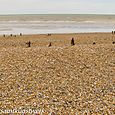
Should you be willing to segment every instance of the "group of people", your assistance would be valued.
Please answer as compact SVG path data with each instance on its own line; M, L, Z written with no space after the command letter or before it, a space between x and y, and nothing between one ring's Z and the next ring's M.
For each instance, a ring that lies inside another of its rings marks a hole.
M112 31L112 34L115 34L115 31Z
M12 36L16 37L16 35L10 34L11 38ZM6 37L5 33L4 35L3 33L3 37ZM18 34L21 36L22 36L22 33Z

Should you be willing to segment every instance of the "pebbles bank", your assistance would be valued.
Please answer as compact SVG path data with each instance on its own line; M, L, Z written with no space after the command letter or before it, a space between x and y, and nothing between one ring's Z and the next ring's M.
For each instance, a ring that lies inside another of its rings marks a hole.
M43 110L44 115L46 115L52 112L52 115L76 115L74 114L83 115L103 115L114 115L115 110L115 49L115 45L111 43L115 40L115 36L108 33L93 33L91 34L76 34L50 35L52 36L42 35L18 36L16 38L10 37L0 37L0 109L15 109L13 108L22 109L28 109ZM31 41L32 45L31 47L27 48L25 43L28 41ZM75 39L75 45L71 47L71 39L73 36ZM52 46L48 48L48 44L52 41ZM92 43L95 42L95 44Z

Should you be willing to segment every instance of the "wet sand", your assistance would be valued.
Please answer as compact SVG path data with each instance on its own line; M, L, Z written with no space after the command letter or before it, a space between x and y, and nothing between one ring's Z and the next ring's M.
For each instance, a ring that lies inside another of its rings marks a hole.
M54 111L56 115L75 115L76 113L79 115L91 114L96 115L113 115L115 107L115 71L115 44L112 43L115 41L115 35L108 33L80 33L78 34L61 34L43 35L27 35L12 37L10 36L0 37L0 108L4 110L5 109L15 109L13 108L22 109L34 109L43 110L44 115L46 115ZM71 47L71 38L73 37L75 41L75 45ZM32 46L28 48L28 44L25 44L30 41ZM48 48L48 46L51 41L52 46Z

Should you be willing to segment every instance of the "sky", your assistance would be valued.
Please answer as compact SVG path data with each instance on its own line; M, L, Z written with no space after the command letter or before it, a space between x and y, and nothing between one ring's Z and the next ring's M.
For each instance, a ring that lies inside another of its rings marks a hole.
M0 14L115 14L115 0L0 0Z

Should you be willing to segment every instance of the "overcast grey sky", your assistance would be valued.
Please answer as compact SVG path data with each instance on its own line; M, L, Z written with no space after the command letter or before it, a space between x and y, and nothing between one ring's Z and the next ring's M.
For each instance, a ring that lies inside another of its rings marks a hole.
M115 14L115 0L0 0L0 14L45 14L49 13L52 14L59 13L57 14L63 13L61 14L65 13L68 14L66 13L72 14L70 13L77 14L109 14Z

